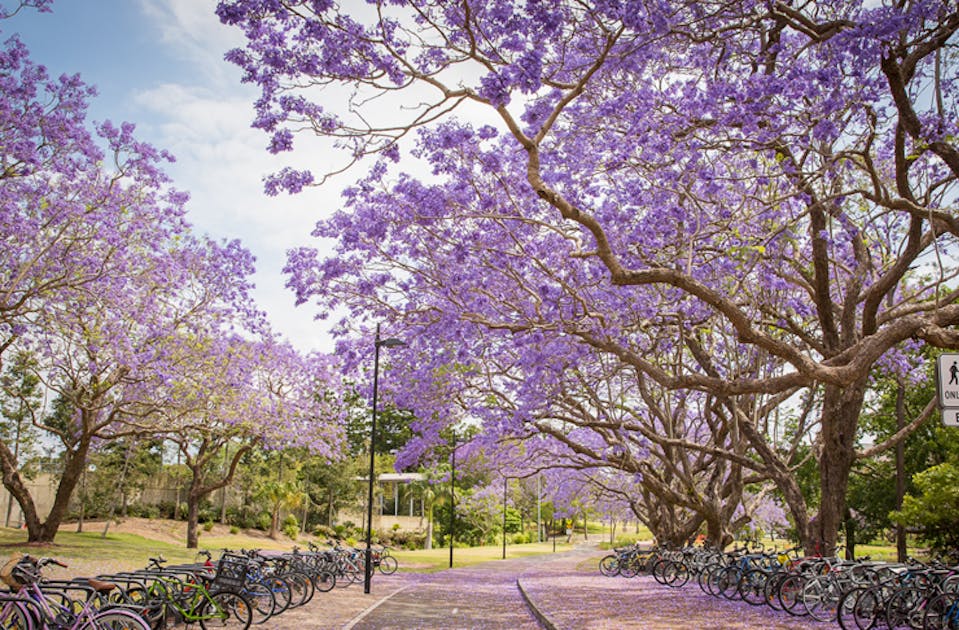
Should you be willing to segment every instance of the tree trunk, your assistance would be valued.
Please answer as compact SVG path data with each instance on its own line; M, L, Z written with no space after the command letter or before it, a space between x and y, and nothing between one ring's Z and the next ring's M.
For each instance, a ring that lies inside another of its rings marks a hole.
M278 502L274 507L271 513L271 522L269 534L268 534L271 539L277 539L277 535L279 522L279 517L280 507Z
M433 507L431 503L427 513L427 526L424 547L425 550L432 550L433 524ZM453 532L450 532L450 536L452 536Z
M897 443L895 452L896 470L896 494L895 509L901 511L905 494L905 441L901 440ZM896 534L897 562L904 563L908 561L908 553L905 526L901 523L897 523L895 528ZM896 401L896 419L897 433L905 426L905 388L901 381L898 385Z
M810 515L808 505L795 475L770 446L765 437L757 431L751 423L745 422L740 425L744 434L752 447L766 465L766 472L777 488L781 492L787 508L794 521L799 538L799 545L804 548L808 548Z
M90 442L90 436L84 436L76 445L74 451L67 451L65 467L59 483L53 504L44 523L39 526L38 536L34 536L28 529L28 542L45 543L52 543L64 518L68 512L69 502L86 466Z
M830 385L825 388L821 422L821 452L819 456L820 486L820 509L818 515L809 523L809 537L806 548L806 553L833 556L836 552L838 533L843 524L849 474L855 458L855 440L856 430L865 395L866 379L864 378L844 388Z
M198 524L199 514L199 505L203 495L200 491L200 484L197 479L197 471L194 472L187 498L187 548L192 549L198 548L199 528Z
M851 561L855 559L855 551L856 539L855 535L856 529L856 524L855 519L851 513L847 510L844 526L845 530L845 559Z

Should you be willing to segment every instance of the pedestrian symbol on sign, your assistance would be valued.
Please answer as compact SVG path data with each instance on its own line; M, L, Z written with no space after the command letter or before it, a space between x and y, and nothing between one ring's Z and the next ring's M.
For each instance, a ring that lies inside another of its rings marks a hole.
M947 415L952 422L946 422L951 425L959 416L956 412L959 411L959 354L942 354L937 358L936 367L936 381L939 399L939 406L945 411L950 411L943 414L945 422Z

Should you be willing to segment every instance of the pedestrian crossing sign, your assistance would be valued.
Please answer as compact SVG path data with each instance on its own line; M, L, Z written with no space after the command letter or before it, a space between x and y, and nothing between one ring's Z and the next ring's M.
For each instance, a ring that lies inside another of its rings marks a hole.
M936 368L936 375L939 406L944 410L955 408L959 408L959 354L941 354L937 359ZM953 413L949 414L954 418L957 414Z

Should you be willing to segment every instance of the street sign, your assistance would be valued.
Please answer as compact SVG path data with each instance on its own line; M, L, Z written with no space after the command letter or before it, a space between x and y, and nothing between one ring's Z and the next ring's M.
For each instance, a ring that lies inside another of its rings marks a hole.
M943 354L938 357L935 368L938 400L941 411L942 421L945 426L959 427L959 354Z
M948 408L952 407L959 408L959 354L942 354L937 358L936 369L937 390L939 398L939 406L943 408Z
M942 419L943 425L948 426L959 427L959 407L950 407L941 409Z

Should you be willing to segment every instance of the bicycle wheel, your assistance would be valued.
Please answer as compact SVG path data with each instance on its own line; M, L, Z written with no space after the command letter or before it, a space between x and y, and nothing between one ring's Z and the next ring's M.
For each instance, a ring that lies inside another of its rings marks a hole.
M739 594L737 588L743 572L741 568L736 565L732 565L725 568L720 574L717 581L718 593L728 600L735 600L739 599Z
M39 626L34 624L33 616L29 613L25 607L18 602L11 600L5 602L0 610L0 629L5 630L30 630Z
M643 568L639 560L635 556L619 560L618 569L618 575L627 578L632 578L637 576Z
M284 576L288 579L291 586L291 606L296 607L304 605L312 599L316 589L315 584L306 573L294 572ZM331 581L328 588L332 588L335 581Z
M782 583L789 574L784 572L776 572L768 577L764 585L764 601L769 607L775 610L782 610L782 606L779 595L779 590Z
M921 630L922 626L924 613L923 606L926 602L924 590L916 587L904 587L892 593L885 605L885 618L887 626L890 630L896 630L910 628Z
M844 630L857 630L858 628L855 621L854 608L857 598L869 587L863 586L859 586L844 592L841 597L837 605L837 620L840 627Z
M748 604L755 606L766 604L765 587L770 574L766 571L761 569L749 569L742 576L737 587L740 598Z
M312 581L315 590L322 592L327 592L331 590L335 587L337 579L335 573L325 570L320 570L315 576Z
M784 578L779 586L779 601L782 609L791 614L797 616L805 615L805 610L801 605L801 597L803 586L805 579L801 574L791 574Z
M95 614L92 619L91 623L84 626L84 630L151 630L150 625L141 617L133 612L118 608L104 610Z
M853 619L858 630L869 630L875 626L880 615L884 615L884 609L882 591L880 587L870 587L861 593L857 598L853 608Z
M837 618L836 607L838 603L839 595L836 588L835 581L828 576L817 576L806 581L802 591L802 605L809 616L818 621L831 621Z
M943 593L931 599L928 604L923 619L923 627L927 630L959 630L959 596L955 593Z
M383 556L380 561L379 569L382 574L390 575L396 572L398 568L398 561L393 556Z
M274 596L276 607L275 605L274 615L280 614L288 609L291 605L293 593L291 584L284 577L278 576L271 576L264 579L264 583L270 588Z
M684 586L688 582L689 576L689 570L683 562L674 561L669 563L664 569L663 576L664 584L671 587L676 588Z
M725 567L718 565L710 565L704 568L697 578L697 582L703 592L714 597L719 595L718 584L719 575Z
M353 583L363 583L365 580L365 566L361 565L353 565L346 570L346 575L349 581L346 586ZM372 579L374 572L374 567L370 566L370 578Z
M602 558L599 563L599 569L601 574L607 577L613 577L619 574L620 568L619 558L615 555L607 555Z
M252 620L252 624L261 624L268 620L275 614L276 606L276 601L272 590L262 583L256 582L245 584L242 589L242 595L249 601L252 606L253 615Z
M201 605L199 623L204 630L218 628L229 628L233 630L246 630L251 624L253 615L252 606L247 599L237 592L221 591L213 594Z

